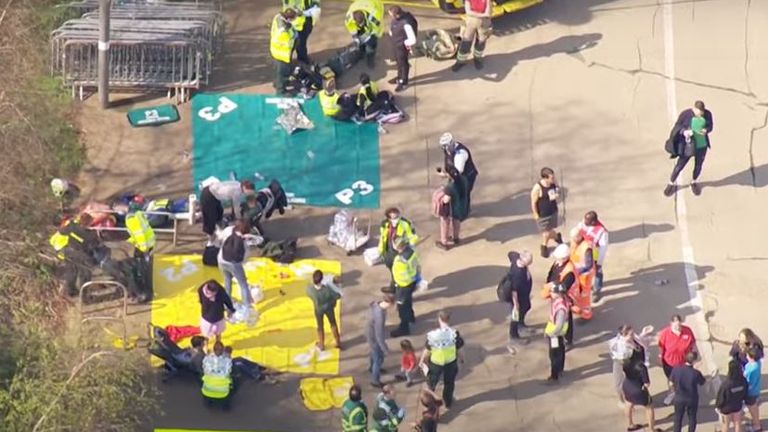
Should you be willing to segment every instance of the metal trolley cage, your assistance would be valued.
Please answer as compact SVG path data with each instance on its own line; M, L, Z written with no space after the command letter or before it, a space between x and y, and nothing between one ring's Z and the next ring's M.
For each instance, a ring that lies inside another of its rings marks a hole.
M199 3L183 2L173 3L160 2L156 3L127 3L114 5L111 11L109 58L109 84L111 89L134 92L149 92L167 89L169 98L173 94L179 103L189 99L191 92L207 85L213 68L213 60L223 46L224 24L223 16L213 3ZM95 89L98 84L99 15L97 1L86 1L68 5L86 12L82 17L69 20L51 33L51 73L62 78L63 85L71 87L73 96L83 99L86 89Z

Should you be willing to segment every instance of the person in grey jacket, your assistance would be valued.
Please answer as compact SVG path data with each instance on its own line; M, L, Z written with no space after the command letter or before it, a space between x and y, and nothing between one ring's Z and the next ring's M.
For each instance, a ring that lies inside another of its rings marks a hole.
M386 342L386 318L387 310L391 307L395 300L393 294L385 294L383 299L370 303L369 314L366 329L366 338L370 349L369 360L369 371L371 374L371 385L375 387L381 388L382 384L380 380L381 368L385 357L388 352L388 348Z

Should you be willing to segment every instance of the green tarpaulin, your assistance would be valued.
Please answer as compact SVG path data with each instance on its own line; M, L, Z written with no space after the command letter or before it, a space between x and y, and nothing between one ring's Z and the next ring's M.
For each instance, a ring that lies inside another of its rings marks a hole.
M281 98L274 96L242 94L198 94L192 99L193 131L193 182L198 193L200 182L211 176L224 180L230 178L230 173L235 173L238 179L252 179L261 187L274 178L281 182L293 203L320 206L364 208L378 208L380 184L379 167L379 146L377 126L373 124L358 125L350 122L340 122L323 116L319 102L315 99L302 101L302 110L314 124L314 129L296 131L290 135L275 121L281 110L276 106Z

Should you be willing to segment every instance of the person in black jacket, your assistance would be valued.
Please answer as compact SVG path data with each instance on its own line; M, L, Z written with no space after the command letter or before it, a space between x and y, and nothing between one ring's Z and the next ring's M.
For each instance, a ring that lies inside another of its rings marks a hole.
M644 362L645 356L644 349L641 345L634 342L634 340L628 341L633 347L633 351L630 357L624 361L623 368L625 378L622 384L622 391L625 404L625 413L627 420L627 430L632 431L643 429L642 425L635 424L633 421L633 410L636 405L645 407L649 429L655 432L662 430L655 427L655 416L650 395L648 390L650 383L648 371Z
M669 182L664 191L665 196L671 196L676 192L677 188L675 183L679 174L687 164L692 156L694 161L693 179L691 183L692 192L698 196L701 192L701 186L696 182L701 173L707 150L711 148L710 135L714 128L712 113L705 108L704 102L696 101L693 108L687 109L681 112L674 126L670 137L671 147L667 144L668 150L672 150L672 154L678 158L671 174Z
M202 284L198 290L199 301L201 305L201 319L200 324L201 334L208 338L215 337L217 342L221 340L221 335L225 329L226 325L225 316L225 307L233 315L235 311L231 298L216 280L211 279Z
M410 67L408 59L411 47L415 45L417 40L416 37L418 30L418 23L411 13L404 11L400 6L394 6L389 9L389 14L392 19L390 26L390 36L392 40L395 59L397 66L397 76L388 83L397 85L395 92L403 91L408 86L408 78Z
M732 359L729 363L727 376L720 386L717 393L715 406L716 410L720 417L723 431L728 431L731 423L733 423L735 432L743 432L742 419L742 410L747 394L747 382L741 371L741 365L738 360Z

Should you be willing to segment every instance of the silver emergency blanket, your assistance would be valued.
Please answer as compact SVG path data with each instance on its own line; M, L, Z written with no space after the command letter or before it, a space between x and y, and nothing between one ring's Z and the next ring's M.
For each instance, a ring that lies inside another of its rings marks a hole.
M278 104L281 111L281 114L277 117L276 122L285 129L288 134L292 134L299 129L313 129L314 125L312 122L302 111L298 100L292 99L285 99Z
M357 228L357 218L352 215L348 210L342 210L335 214L333 223L329 229L329 233L327 238L330 243L350 252L356 250L366 244L369 239L369 235Z

